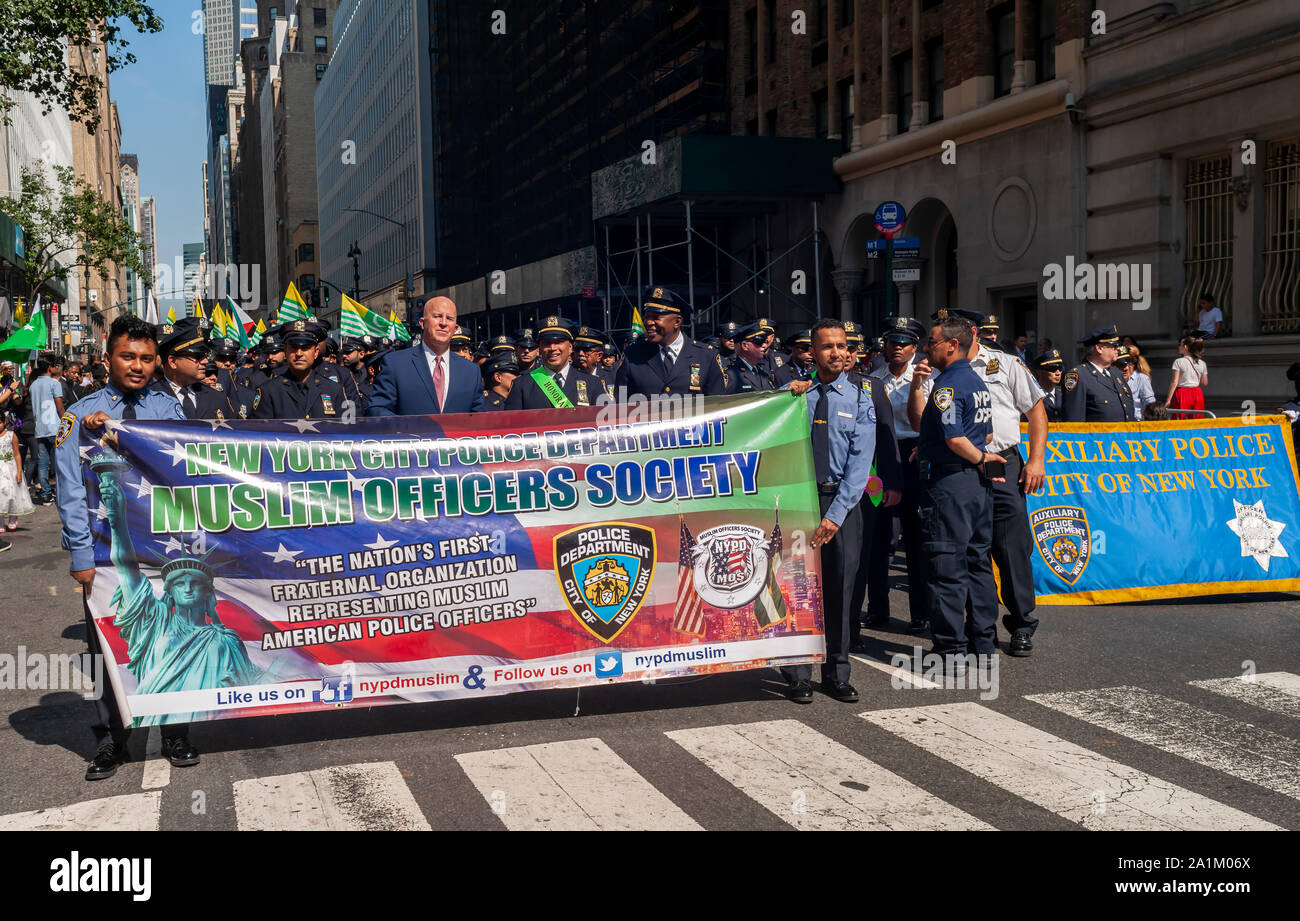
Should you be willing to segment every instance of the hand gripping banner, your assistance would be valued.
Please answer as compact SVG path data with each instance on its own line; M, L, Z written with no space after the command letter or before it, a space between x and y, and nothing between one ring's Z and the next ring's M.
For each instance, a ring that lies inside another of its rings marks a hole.
M1044 460L1047 483L1027 503L1033 544L1034 587L1040 604L1088 604L1231 593L1300 590L1300 502L1294 446L1289 423L1282 415L1249 418L1112 424L1052 424Z
M124 721L134 725L446 699L813 662L824 659L819 562L806 539L819 525L805 398L782 394L689 401L662 416L646 403L558 410L332 422L117 422L103 439L78 427L98 570L89 602Z

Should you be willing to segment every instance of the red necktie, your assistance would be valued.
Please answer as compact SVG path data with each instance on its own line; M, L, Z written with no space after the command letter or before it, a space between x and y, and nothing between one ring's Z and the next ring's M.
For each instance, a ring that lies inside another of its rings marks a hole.
M434 385L440 412L442 411L445 403L446 386L445 373L443 367L443 359L440 355L435 358L435 365L433 375Z

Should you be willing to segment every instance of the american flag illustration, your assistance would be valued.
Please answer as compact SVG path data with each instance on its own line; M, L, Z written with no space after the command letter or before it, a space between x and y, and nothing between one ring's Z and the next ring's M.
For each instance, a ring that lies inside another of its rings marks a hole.
M677 592L677 598L674 610L673 628L677 631L703 637L705 630L705 626L701 600L694 588L691 561L691 552L694 545L694 540L683 520L681 520Z

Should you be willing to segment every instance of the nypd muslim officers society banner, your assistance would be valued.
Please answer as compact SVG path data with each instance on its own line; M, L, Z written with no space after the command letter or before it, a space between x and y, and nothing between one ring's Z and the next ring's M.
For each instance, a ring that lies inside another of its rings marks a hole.
M821 661L824 655L818 557L806 541L819 523L805 398L786 394L690 402L666 421L641 403L565 410L333 422L124 422L99 441L78 426L98 569L90 604L121 710L133 725L444 699Z
M1300 590L1300 494L1290 425L1282 415L1246 418L1112 424L1052 424L1045 456L1046 483L1039 493L1028 497L1028 515L1036 550L1033 558L1035 591L1041 604L1088 604L1228 593Z

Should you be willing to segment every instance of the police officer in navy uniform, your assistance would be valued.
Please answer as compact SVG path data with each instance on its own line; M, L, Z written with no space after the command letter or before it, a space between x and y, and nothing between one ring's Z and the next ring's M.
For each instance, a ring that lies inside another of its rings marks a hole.
M171 393L148 388L157 359L156 328L136 316L121 316L112 323L107 338L108 383L80 400L62 417L55 450L59 487L56 499L62 524L62 546L71 553L70 573L82 588L84 622L89 653L99 661L102 653L87 601L92 595L96 569L87 498L83 479L78 430L83 426L96 436L104 434L106 420L184 420L181 405ZM87 780L105 779L114 775L119 764L126 760L129 729L123 724L114 693L104 677L93 704L95 716L92 725L97 751L84 773ZM161 726L163 755L175 766L198 765L201 755L188 739L189 723L165 723ZM100 586L99 593L109 592L110 586Z
M539 349L532 330L526 328L516 329L513 341L516 354L522 373L528 373L539 365Z
M317 348L325 334L323 327L311 320L296 320L285 324L284 340L286 360L285 372L266 381L255 395L252 419L314 419L337 420L343 412L347 398L342 386L336 381L318 372L315 367Z
M997 316L989 313L979 325L979 338L981 347L998 351L1004 351L997 341L997 337L1000 332L1000 322Z
M735 355L735 338L738 331L743 325L735 322L728 322L715 328L714 335L717 341L716 346L724 363Z
M759 393L781 389L786 384L799 378L793 373L789 364L781 361L769 361L765 349L770 334L757 321L739 329L734 337L736 353L731 362L725 368L727 381L726 394Z
M913 393L921 386L916 381L930 376L929 365L938 370L919 420L918 455L925 492L920 511L924 549L930 575L931 626L935 653L947 657L975 652L983 665L996 653L997 594L991 566L993 511L991 484L984 474L985 463L1003 464L1002 458L985 450L992 432L992 398L967 358L974 338L969 320L951 316L934 324L925 345L928 359L914 370ZM953 673L965 672L965 659L949 659L946 665Z
M462 327L458 325L455 329L450 340L450 351L468 360L473 360L472 349L473 341L467 331Z
M1060 385L1063 369L1063 360L1058 350L1053 348L1045 351L1033 359L1029 366L1045 395L1043 403L1049 423L1060 422L1063 396L1063 391Z
M840 320L823 319L811 329L817 373L812 381L797 381L788 385L792 392L807 394L815 477L822 520L812 536L811 545L820 550L826 659L821 668L821 690L838 701L856 702L859 694L850 683L849 651L856 612L850 610L855 574L860 564L860 544L863 531L860 510L875 448L876 422L874 402L849 376L851 354ZM811 665L784 668L789 698L798 703L812 702Z
M366 354L374 351L373 347L378 342L367 334L360 337L350 337L344 340L341 346L341 370L351 376L357 397L359 413L363 413L369 399L373 386L364 361Z
M620 400L634 395L647 396L658 394L719 395L723 393L727 383L717 350L693 342L682 330L683 322L689 318L691 308L687 302L665 287L650 288L642 306L646 330L646 338L629 344L615 377L615 397Z
M1118 370L1112 366L1118 354L1119 338L1116 327L1112 326L1094 330L1078 342L1087 348L1086 360L1065 374L1062 381L1062 393L1061 422L1135 422L1132 395Z
M347 368L339 364L338 359L340 348L329 336L329 329L321 323L325 338L318 346L318 357L315 368L318 373L339 384L343 389L346 398L355 409L357 415L361 415L366 411L362 396L353 376Z
M760 317L757 322L765 335L762 345L765 363L769 372L775 376L783 368L788 367L791 359L789 354L779 347L776 341L775 328L767 317Z
M605 346L609 340L605 332L587 326L580 326L574 334L574 361L581 370L600 379L608 395L612 398L615 374L604 368L602 362Z
M484 393L486 408L491 411L503 411L506 407L506 402L511 392L514 383L520 373L518 362L513 349L499 353L485 362L482 367L482 371L485 387Z
M596 405L598 399L606 393L604 383L600 379L577 368L571 361L573 346L573 324L558 316L552 315L545 318L535 332L540 352L540 365L533 372L524 372L515 380L505 405L506 410L565 408L561 393L573 407ZM537 379L544 374L558 389L553 398L546 392L552 388Z
M231 404L241 419L246 419L251 409L254 392L239 385L235 377L238 367L239 345L231 339L220 339L210 342L213 352L213 358L218 367L217 382L221 390L227 393Z
M241 419L238 406L232 403L231 393L219 384L211 386L203 382L205 375L205 365L210 353L208 344L200 330L197 318L187 317L176 322L159 324L157 336L157 351L164 377L153 380L149 389L172 395L178 400L186 419Z
M806 328L793 333L787 340L786 345L791 358L789 365L790 373L797 379L809 380L816 372L816 367L813 361L811 342L811 330Z
M267 330L256 348L259 358L253 369L240 369L245 373L236 376L236 382L245 389L255 392L272 376L276 368L281 367L285 361L285 352L282 337L283 325L278 325Z

